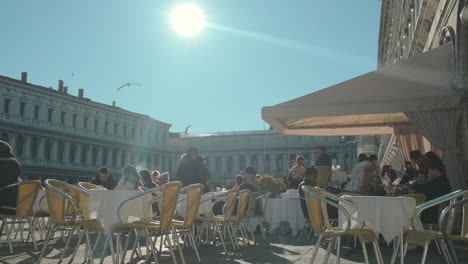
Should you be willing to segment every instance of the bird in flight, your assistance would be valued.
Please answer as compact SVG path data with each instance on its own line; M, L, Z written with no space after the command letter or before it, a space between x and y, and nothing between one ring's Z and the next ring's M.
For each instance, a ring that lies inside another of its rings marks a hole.
M141 84L133 83L127 83L123 85L116 89L117 91L121 89L126 86L130 87L131 86L133 85L142 86Z

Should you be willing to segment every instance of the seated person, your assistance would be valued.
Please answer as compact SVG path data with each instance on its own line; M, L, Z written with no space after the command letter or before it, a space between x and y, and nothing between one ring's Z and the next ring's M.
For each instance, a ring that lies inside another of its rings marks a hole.
M169 172L165 172L161 174L160 175L157 180L157 182L156 182L158 186L163 186L170 181L169 178Z
M117 183L111 174L109 168L104 167L100 168L98 175L89 183L91 183L97 185L102 186L108 190L113 190L117 185Z
M151 172L148 170L142 170L139 172L140 178L140 182L141 186L142 186L149 189L157 187L156 183L153 180L151 176Z
M415 178L418 174L417 170L413 167L412 163L408 161L405 161L405 173L400 182L400 184L406 184L414 180Z
M381 177L380 177L376 175L372 177L371 183L370 185L365 187L361 190L361 194L363 195L370 196L386 196L386 192L383 187L381 180Z
M122 176L118 184L115 189L116 190L135 190L138 188L140 179L139 174L135 166L131 165L127 165L122 171Z
M239 188L244 182L244 176L242 175L237 175L235 178L236 185L234 186L237 188Z
M299 196L301 197L300 201L301 205L301 208L305 218L309 219L308 211L306 202L305 198L305 194L303 190L302 191L302 186L307 185L314 186L314 180L317 176L317 169L314 167L310 167L305 170L305 175L303 181L299 184L298 189Z
M7 142L0 140L0 169L1 173L0 182L0 188L13 184L20 182L19 178L21 170L21 166L14 155L10 146ZM16 187L11 187L4 190L0 191L0 214L11 215L16 215L17 198L18 186L14 186Z
M451 186L445 172L445 166L441 163L433 163L429 171L429 176L427 182L418 187L418 193L425 194L427 201L440 197L451 192ZM437 206L424 210L421 220L424 223L436 224L438 221L439 213L438 206Z
M260 191L261 189L261 187L256 180L256 169L252 167L247 167L244 172L244 178L245 182L239 186L239 190L249 189L249 190L253 192Z
M161 173L157 170L153 170L151 173L152 180L156 183L158 182L158 177L159 177Z
M344 188L345 191L360 193L361 190L364 186L364 181L366 174L366 169L370 168L374 168L374 165L370 162L365 154L360 154L358 158L358 163L353 169L350 175L349 176L349 181Z
M304 177L305 171L304 165L305 161L305 160L302 156L298 156L296 159L296 164L290 169L288 177L288 189L297 189L299 184L301 183Z

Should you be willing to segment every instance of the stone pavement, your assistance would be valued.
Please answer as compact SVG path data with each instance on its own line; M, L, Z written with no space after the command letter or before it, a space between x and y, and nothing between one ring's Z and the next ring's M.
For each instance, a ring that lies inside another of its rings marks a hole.
M211 264L212 263L275 263L282 264L297 263L301 264L309 262L313 246L316 240L315 238L298 240L297 237L289 236L274 235L269 237L270 244L263 243L260 235L258 238L259 244L243 248L238 253L230 253L226 258L220 246L201 246L199 249L201 257L203 263ZM34 251L31 243L24 245L15 242L15 254L10 255L6 241L0 240L0 263L36 263L39 251ZM63 248L64 243L59 239L54 239L42 263L48 264L57 263ZM345 264L364 263L363 255L360 250L351 250L349 246L344 246L342 253L342 259L341 263ZM426 263L431 264L444 263L442 257L438 255L435 247L431 247ZM419 263L422 252L421 248L408 252L406 263ZM186 257L186 263L197 263L195 255L192 250L185 249L184 254ZM391 248L381 244L381 249L384 255L385 263L390 263ZM73 263L83 263L84 258L84 243L80 248L77 255ZM172 263L169 252L164 252L159 259L159 263ZM461 263L468 263L468 252L459 250L458 253ZM325 249L321 248L315 263L322 263L323 258L325 253ZM373 251L370 246L368 248L370 263L376 263L373 255ZM66 255L67 257L63 263L68 263L71 250ZM105 259L105 263L111 263L111 259L108 255ZM331 256L329 263L334 263L335 257ZM144 263L144 260L139 260L131 263ZM99 251L95 255L97 264ZM126 260L129 261L129 253ZM43 244L39 244L40 249Z

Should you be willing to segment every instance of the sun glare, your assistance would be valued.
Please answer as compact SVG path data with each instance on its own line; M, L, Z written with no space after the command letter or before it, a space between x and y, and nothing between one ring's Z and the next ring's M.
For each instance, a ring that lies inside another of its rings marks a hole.
M170 17L170 22L175 31L180 34L184 36L192 36L196 34L201 31L204 27L206 23L203 13L198 7L192 4L183 4L178 6L171 12Z

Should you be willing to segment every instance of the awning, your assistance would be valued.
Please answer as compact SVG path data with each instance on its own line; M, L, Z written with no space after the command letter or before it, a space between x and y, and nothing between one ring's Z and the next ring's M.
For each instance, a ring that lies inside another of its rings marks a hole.
M392 134L394 126L410 124L404 112L423 111L453 108L460 102L460 96L451 89L451 83L455 75L452 46L447 44L424 53L335 85L281 104L262 108L262 118L272 126L284 134L297 135L313 135L328 136Z

